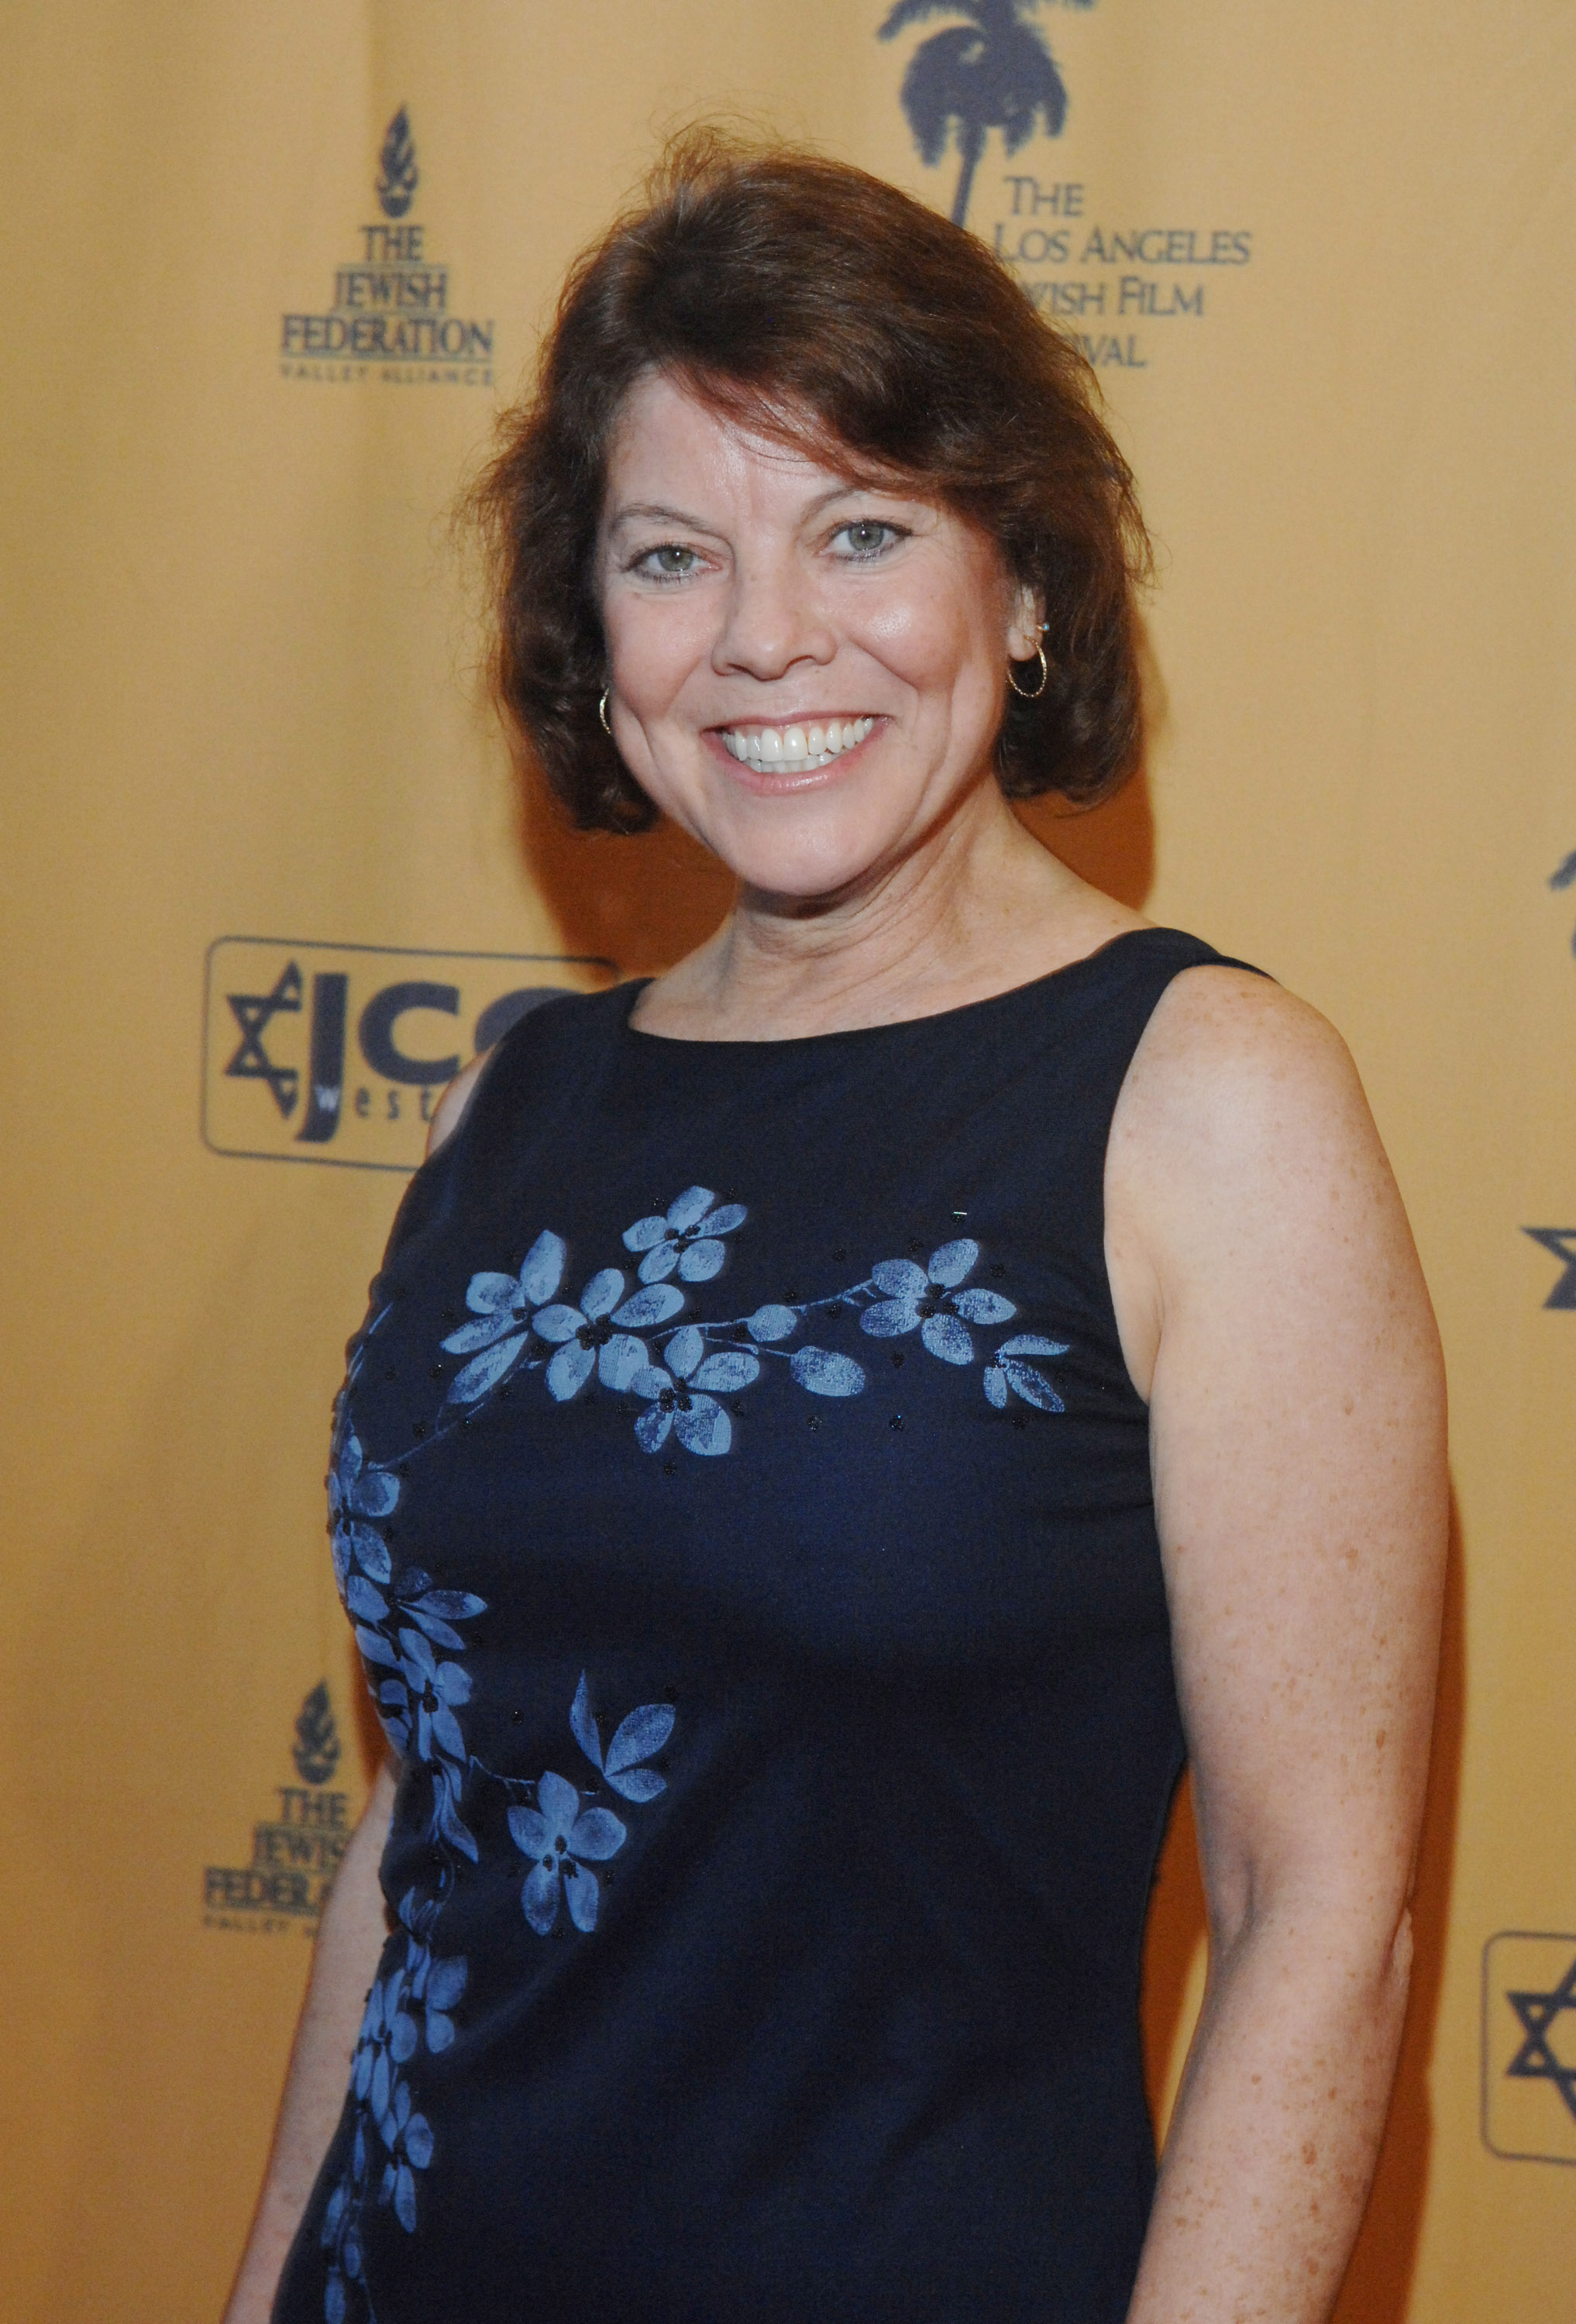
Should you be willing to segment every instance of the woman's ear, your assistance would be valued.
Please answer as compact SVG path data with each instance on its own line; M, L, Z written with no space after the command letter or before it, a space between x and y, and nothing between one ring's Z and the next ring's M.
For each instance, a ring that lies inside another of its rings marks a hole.
M1016 661L1032 659L1041 645L1045 615L1044 599L1040 592L1021 582L1013 587L1008 640L1008 657Z

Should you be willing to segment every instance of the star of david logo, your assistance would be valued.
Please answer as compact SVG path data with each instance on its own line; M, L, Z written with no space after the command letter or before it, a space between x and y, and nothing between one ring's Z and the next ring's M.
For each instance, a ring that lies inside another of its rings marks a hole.
M226 993L226 1000L242 1032L242 1040L223 1072L228 1077L265 1081L282 1116L288 1120L296 1106L300 1078L297 1068L279 1065L268 1055L263 1038L276 1014L298 1014L301 1011L303 985L300 966L292 960L284 967L271 991L265 995Z
M1543 1304L1546 1309L1576 1310L1576 1228L1525 1227L1523 1231L1561 1262L1564 1270Z
M1551 2030L1562 2012L1576 2015L1576 1960L1574 1957L1568 1970L1550 1992L1507 1990L1505 1997L1518 2019L1526 2039L1505 2070L1508 2079L1549 2080L1553 2083L1569 2112L1576 2119L1576 2064L1565 2064L1552 2045ZM1575 2040L1570 2046L1576 2056Z

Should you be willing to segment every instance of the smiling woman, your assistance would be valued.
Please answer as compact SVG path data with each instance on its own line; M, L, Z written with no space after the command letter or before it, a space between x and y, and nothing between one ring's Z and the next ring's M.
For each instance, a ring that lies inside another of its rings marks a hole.
M683 142L652 179L652 201L623 221L570 272L532 400L505 424L500 453L472 499L493 547L500 615L495 672L500 696L560 798L585 827L644 828L654 810L595 722L607 669L595 549L615 438L633 389L656 375L853 484L922 491L993 541L1003 567L1042 604L1048 680L1002 721L996 751L1004 791L1021 798L1049 788L1090 799L1120 780L1138 749L1139 697L1131 626L1131 584L1147 572L1148 550L1129 472L1101 417L1094 378L1070 342L1045 328L1022 292L974 242L878 179L802 154L739 154L705 134ZM696 548L662 538L662 521L687 512L657 507L649 558L651 576L682 580ZM853 504L843 553L855 562L876 546Z
M1329 1027L1262 976L1097 894L1033 842L1009 802L1047 786L1088 799L1120 779L1138 736L1131 601L1144 535L1088 369L972 237L863 174L813 157L697 141L571 274L539 378L476 494L498 580L497 685L526 763L580 823L634 833L665 814L727 866L736 902L714 936L661 978L535 1010L455 1083L392 1232L334 1417L334 1565L393 1758L330 1900L272 2163L230 2324L512 2324L524 2310L587 2324L1320 2323L1332 2307L1372 2171L1405 1998L1408 1890L1428 1734L1444 1513L1437 1344L1405 1221L1350 1061ZM1212 1942L1208 1996L1158 2176L1144 2097L1136 1981L1154 1860L1183 1757L1192 1760Z
M968 790L1001 813L991 764L1001 721L1008 657L1038 665L1041 600L1027 583L1010 584L990 537L926 493L860 484L789 444L749 429L661 372L632 387L610 446L604 517L597 542L598 598L609 669L610 733L644 798L714 850L748 887L806 899L832 893L903 856L924 833L957 816ZM653 497L682 485L683 509Z

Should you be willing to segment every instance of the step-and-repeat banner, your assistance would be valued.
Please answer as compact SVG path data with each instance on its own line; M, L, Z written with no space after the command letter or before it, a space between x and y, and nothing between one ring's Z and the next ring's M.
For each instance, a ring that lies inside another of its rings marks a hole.
M272 7L23 0L7 17L5 427L5 1216L4 1655L6 2166L0 2177L0 2314L51 2324L190 2324L216 2316L253 2194L321 1898L367 1787L372 1738L325 1555L322 1491L327 1406L394 1205L443 1082L538 993L660 965L702 933L723 898L714 872L671 839L578 841L513 800L499 735L477 696L475 608L446 515L525 368L561 273L681 116L727 109L814 139L966 219L1098 367L1164 552L1149 622L1153 733L1145 779L1094 817L1034 817L1052 844L1127 899L1265 965L1329 1013L1353 1045L1414 1217L1452 1371L1457 1529L1438 1761L1419 1884L1420 1967L1395 2118L1343 2319L1442 2324L1566 2315L1576 2188L1576 1775L1570 1684L1576 1456L1576 791L1571 619L1576 609L1576 9L1562 0L1350 0L1295 12L1235 0L281 0ZM1203 1975L1201 1906L1184 1801L1158 1883L1147 2005L1157 2107L1168 2104Z

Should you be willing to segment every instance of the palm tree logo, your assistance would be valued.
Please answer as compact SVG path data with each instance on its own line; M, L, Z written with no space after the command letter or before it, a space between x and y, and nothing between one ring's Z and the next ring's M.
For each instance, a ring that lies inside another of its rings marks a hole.
M1060 134L1068 106L1065 87L1042 33L1024 18L1041 0L896 0L877 35L888 41L916 22L944 12L969 20L938 32L921 43L908 62L900 99L923 161L932 167L940 160L954 129L962 165L952 210L954 223L964 224L975 171L991 128L1000 128L1008 153L1016 152L1033 134L1037 117L1048 136ZM1088 7L1094 0L1065 0L1065 4Z

